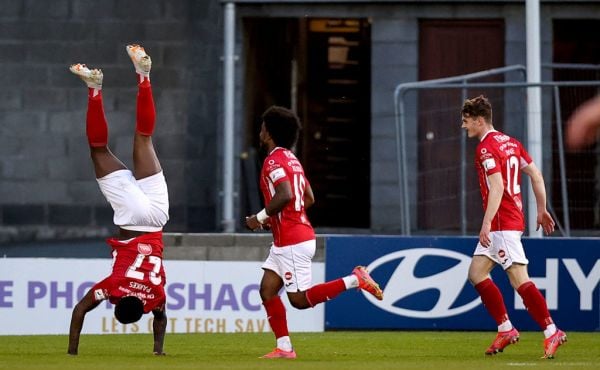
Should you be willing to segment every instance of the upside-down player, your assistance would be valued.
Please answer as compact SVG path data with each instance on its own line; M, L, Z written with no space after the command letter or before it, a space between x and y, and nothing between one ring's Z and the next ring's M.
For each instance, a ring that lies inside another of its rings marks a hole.
M162 356L167 319L165 311L165 271L162 263L163 251L162 229L168 220L168 210L169 206L167 186L160 164L154 149L151 136L155 126L155 111L149 75L152 61L140 45L128 45L126 49L134 65L138 80L137 110L133 149L134 171L130 171L108 148L108 129L102 102L102 72L98 69L91 70L82 64L71 65L70 71L81 78L88 86L88 105L86 125L86 132L97 181L101 191L114 210L114 222L119 228L119 236L106 240L112 249L113 263L111 275L94 285L74 308L71 319L68 352L71 356L78 354L79 339L86 313L95 308L106 299L115 305L115 317L123 324L137 322L144 313L152 312L154 316L153 327L154 344L153 353Z
M307 309L334 298L344 291L355 288L364 290L381 300L384 294L363 266L357 266L347 277L312 286L311 262L315 252L316 244L315 233L304 210L314 203L313 192L302 166L292 151L298 138L300 126L299 118L287 108L272 106L263 113L261 130L259 135L261 144L266 150L268 154L264 161L260 176L260 186L266 207L256 214L246 217L246 226L252 230L270 226L274 239L267 259L262 266L264 273L260 285L260 295L267 314L267 318L276 338L276 348L261 358L297 358L288 333L286 311L279 295L280 290L284 287L290 302L297 309Z
M519 339L519 333L509 319L501 293L489 274L496 265L501 265L507 274L511 284L521 297L528 312L544 332L544 358L553 358L557 348L567 340L566 334L557 328L549 314L546 301L538 289L529 277L527 267L528 262L520 239L525 227L521 196L521 172L529 175L537 205L537 224L548 234L553 233L555 224L546 207L546 196L544 180L541 173L520 142L494 129L492 122L492 107L487 98L480 96L465 101L462 108L462 128L466 130L469 138L477 138L480 142L476 149L475 161L485 210L477 246L469 270L469 279L479 294L484 305L498 325L498 335L485 353L491 355L501 352L510 344L516 343Z

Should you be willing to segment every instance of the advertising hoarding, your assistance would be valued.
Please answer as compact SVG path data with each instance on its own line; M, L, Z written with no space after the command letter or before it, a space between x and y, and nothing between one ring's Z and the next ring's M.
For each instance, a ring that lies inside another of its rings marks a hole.
M259 283L262 276L261 262L199 261L165 261L168 327L166 333L257 332L269 332L270 328L259 295ZM73 307L92 286L110 273L111 259L4 258L0 260L0 335L41 334L67 334ZM82 333L104 334L113 333L152 333L152 314L145 315L136 324L122 325L113 317L113 305L105 302L86 315ZM289 328L291 332L323 332L324 305L305 310L298 310L292 307L283 293L282 299L287 309ZM313 280L316 284L324 280L324 263L313 263Z
M455 237L439 237L331 236L326 239L326 278L332 278L341 275L354 265L361 264L367 265L373 278L379 282L384 292L384 301L378 301L369 295L358 292L343 295L326 304L325 329L353 329L490 330L495 329L496 325L483 306L479 297L467 279L469 263L477 242L477 238ZM554 320L562 330L600 331L600 239L576 239L554 238L533 239L524 238L523 243L529 263L529 276L546 298L549 310ZM497 266L492 272L492 278L501 290L512 322L520 330L540 330L526 311L519 295L514 291L501 267Z

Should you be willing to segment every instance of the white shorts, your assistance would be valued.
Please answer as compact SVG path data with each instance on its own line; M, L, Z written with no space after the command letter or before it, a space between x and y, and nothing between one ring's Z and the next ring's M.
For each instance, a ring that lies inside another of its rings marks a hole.
M131 171L127 169L123 169L111 173L97 180L101 191L114 210L114 224L124 229L148 232L160 231L169 219L169 205L167 185L162 171L146 178L136 180Z
M486 256L498 264L502 266L504 270L508 269L514 263L526 265L528 264L528 259L526 258L523 246L521 242L522 231L495 231L490 233L491 246L486 248L478 242L474 255L481 255Z
M312 262L316 249L316 240L312 239L298 244L280 247L271 246L269 255L261 268L274 271L283 281L286 292L293 293L309 289L312 285Z

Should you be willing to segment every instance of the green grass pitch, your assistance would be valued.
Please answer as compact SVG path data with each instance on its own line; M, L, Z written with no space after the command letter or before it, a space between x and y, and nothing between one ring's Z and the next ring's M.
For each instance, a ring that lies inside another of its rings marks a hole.
M55 369L60 370L83 369L87 370L146 369L320 369L352 369L371 370L394 369L493 369L527 368L548 369L600 369L600 333L568 332L568 342L560 348L554 360L542 360L542 334L538 332L522 332L520 342L507 348L504 353L486 357L483 353L494 337L494 332L427 332L405 331L385 332L366 331L358 332L292 333L292 340L298 355L297 360L267 360L257 358L272 349L275 342L271 333L243 334L167 334L165 342L166 356L159 357L151 355L152 339L150 334L116 335L82 335L78 356L66 355L67 336L0 336L0 369Z

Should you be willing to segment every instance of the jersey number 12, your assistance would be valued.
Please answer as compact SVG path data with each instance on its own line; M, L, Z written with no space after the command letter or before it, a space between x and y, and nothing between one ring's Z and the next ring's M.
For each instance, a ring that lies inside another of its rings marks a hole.
M506 164L506 174L507 190L510 195L515 195L520 194L521 190L518 179L519 163L519 159L515 156L510 156Z

